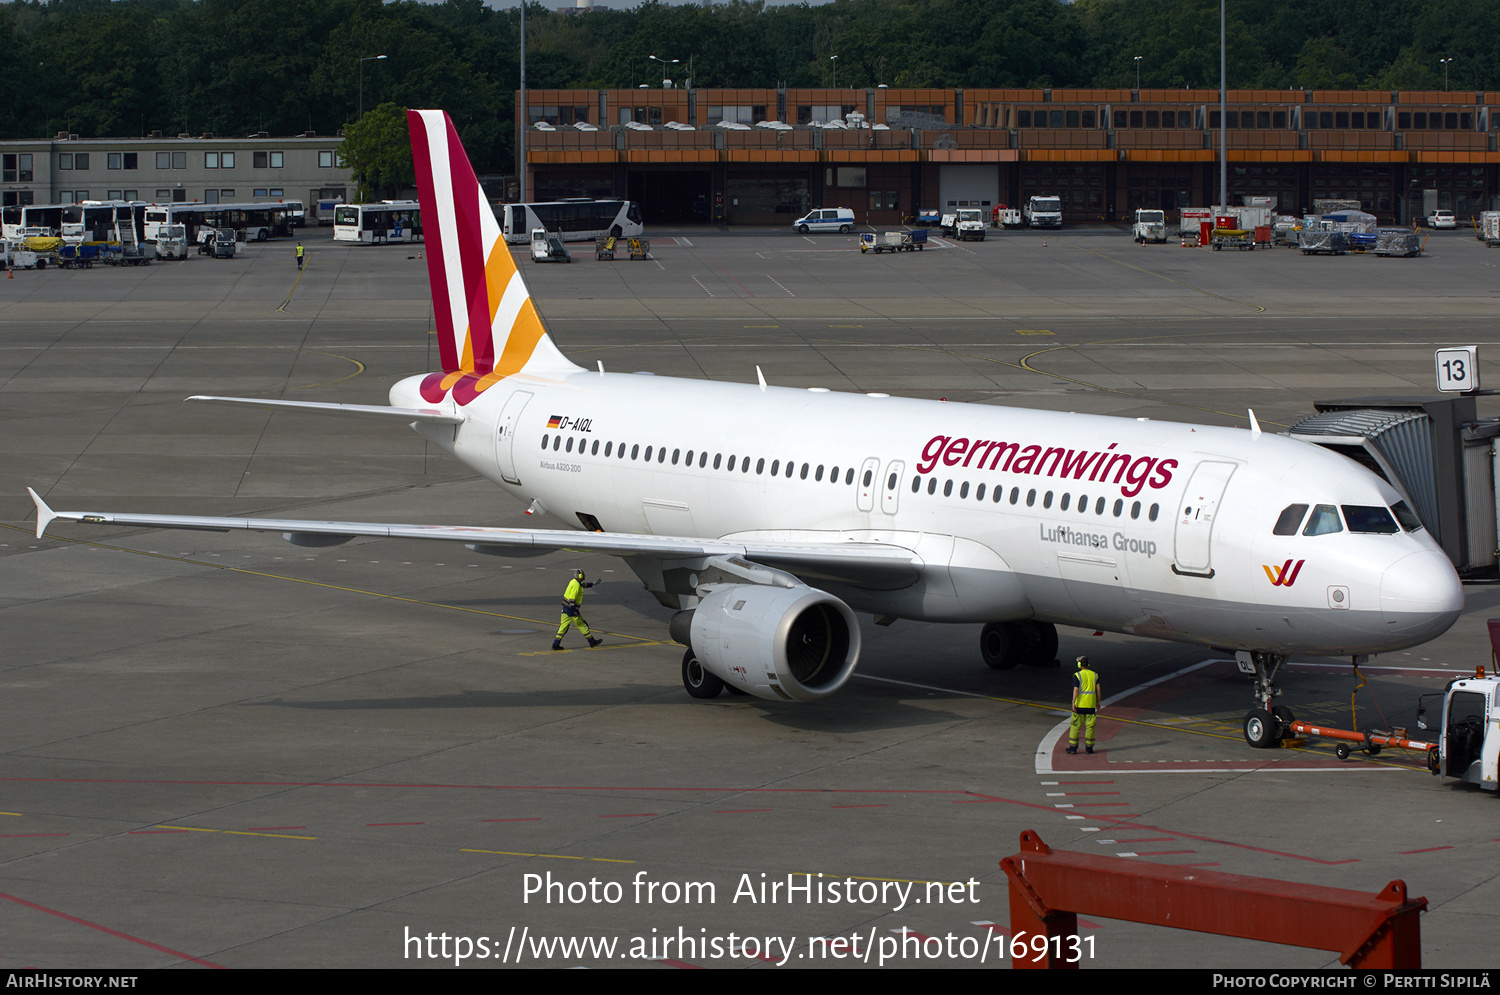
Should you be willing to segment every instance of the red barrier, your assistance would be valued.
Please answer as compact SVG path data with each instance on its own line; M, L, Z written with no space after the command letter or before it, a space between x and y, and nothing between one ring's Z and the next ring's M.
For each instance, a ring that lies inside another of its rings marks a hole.
M1015 968L1078 968L1077 914L1082 914L1338 952L1340 961L1353 969L1414 969L1421 968L1420 913L1426 909L1426 898L1408 899L1404 881L1394 880L1376 894L1182 867L1155 865L1130 859L1055 852L1032 830L1021 833L1021 852L999 861L1010 880L1011 936L1036 957L1014 959ZM1026 943L1041 934L1045 943Z

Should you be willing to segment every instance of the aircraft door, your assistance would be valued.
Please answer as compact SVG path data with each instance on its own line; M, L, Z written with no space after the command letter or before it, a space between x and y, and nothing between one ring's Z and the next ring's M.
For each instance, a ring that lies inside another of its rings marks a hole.
M513 450L515 433L520 414L532 396L531 392L515 391L506 401L496 427L496 462L503 479L512 484L520 483L515 471Z
M887 465L883 479L879 482L882 486L882 510L885 514L894 515L898 509L901 478L904 472L904 461L893 461Z
M1222 461L1202 461L1195 469L1180 502L1175 534L1174 573L1209 577L1213 576L1210 541L1218 508L1236 464Z
M875 494L880 486L879 465L879 459L873 457L865 460L859 471L857 494L857 508L863 512L871 512L874 506Z

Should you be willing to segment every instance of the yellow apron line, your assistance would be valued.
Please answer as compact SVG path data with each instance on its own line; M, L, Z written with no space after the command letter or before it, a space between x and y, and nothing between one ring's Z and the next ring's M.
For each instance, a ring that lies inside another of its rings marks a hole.
M298 273L293 285L282 304L276 310L279 312L284 312L296 290L304 271L303 267L299 267Z
M580 860L584 861L632 864L637 861L618 859L587 857L540 853L515 852L468 848L461 848L461 852L540 858Z
M170 825L162 825L158 828L171 830L249 836L258 836L272 838L303 840L316 840L317 837L243 831L235 831L195 827L186 827Z
M576 652L601 652L613 650L668 645L676 645L675 643L665 640L657 640L653 641L645 641L622 644L608 644L602 647L572 649L531 651L515 654L522 657L539 656L546 656L559 652L567 653Z

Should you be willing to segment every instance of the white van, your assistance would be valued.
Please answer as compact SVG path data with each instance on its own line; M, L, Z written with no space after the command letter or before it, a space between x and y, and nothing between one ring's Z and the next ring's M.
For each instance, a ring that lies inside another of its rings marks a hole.
M851 208L834 208L830 209L816 209L792 223L794 230L801 233L816 232L831 232L848 233L852 231L855 223L854 214Z

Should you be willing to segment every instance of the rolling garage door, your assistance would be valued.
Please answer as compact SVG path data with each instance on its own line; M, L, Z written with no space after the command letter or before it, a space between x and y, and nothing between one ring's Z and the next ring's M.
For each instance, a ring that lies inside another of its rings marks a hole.
M957 165L944 165L940 167L940 206L943 213L948 213L959 207L980 207L988 213L998 201L999 165L971 164Z

